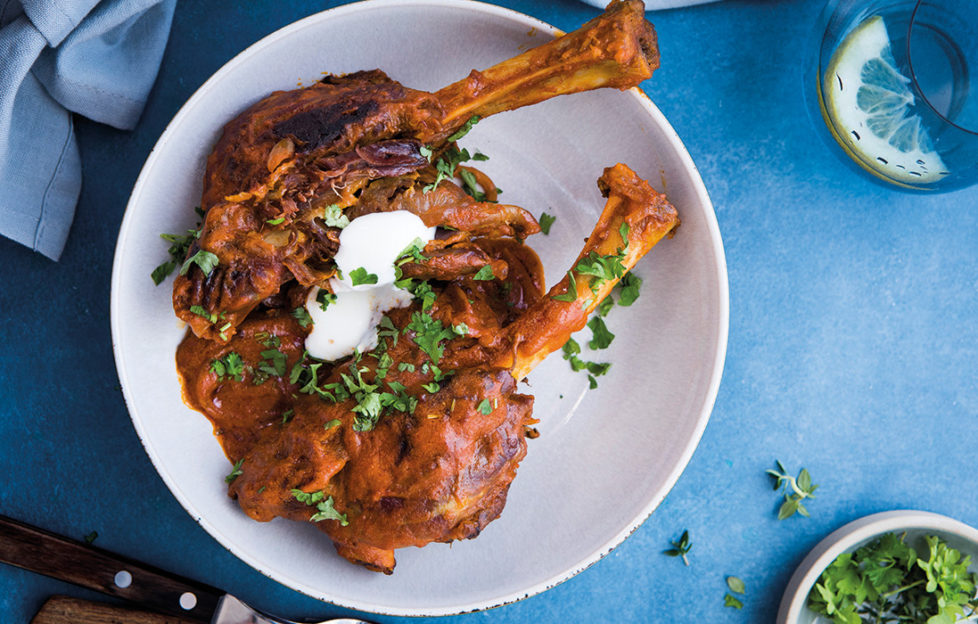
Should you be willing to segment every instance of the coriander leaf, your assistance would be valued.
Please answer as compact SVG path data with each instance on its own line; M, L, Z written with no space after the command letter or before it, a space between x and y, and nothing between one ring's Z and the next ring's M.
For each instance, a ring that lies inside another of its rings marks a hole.
M730 590L738 594L745 594L746 590L745 584L743 580L735 576L727 576L726 579L726 583Z
M189 229L185 235L169 234L160 234L161 238L171 243L168 252L170 259L156 267L151 274L154 284L158 285L178 267L185 259L190 247L200 236L200 224L198 221L197 229Z
M302 328L306 328L310 326L313 322L305 307L300 306L296 308L292 311L292 316L297 320L299 324Z
M324 424L324 428L328 430L340 425L341 423L342 422L338 419L332 419Z
M728 593L724 597L724 606L739 609L743 609L743 603L738 599Z
M781 461L776 461L779 470L770 469L765 472L774 479L774 491L783 487L783 493L784 501L781 505L778 512L778 519L783 520L797 513L804 517L809 517L809 513L803 504L803 500L807 498L815 498L814 491L818 488L818 484L813 484L809 473L806 469L802 468L797 478L787 474Z
M626 307L632 305L639 296L639 290L642 283L642 279L633 273L629 272L623 276L619 283L620 291L619 305Z
M326 311L328 306L331 304L336 303L337 299L337 295L322 289L320 289L316 296L316 301L319 303L321 310Z
M573 270L567 271L568 281L568 286L566 292L561 295L552 296L553 300L565 302L574 302L578 297L576 279Z
M427 392L432 393L437 393L440 389L440 385L436 382L432 382L421 385Z
M323 221L327 227L334 227L342 229L349 225L350 221L348 217L343 213L341 208L336 204L327 205L323 210Z
M615 335L608 330L606 324L600 316L595 316L586 324L592 331L593 335L593 339L588 343L588 347L592 349L604 349L609 347L615 336Z
M358 267L350 272L350 276L352 285L355 286L369 284L376 284L378 281L378 277L376 274L368 273L364 267Z
M319 522L323 520L335 520L340 522L341 526L346 526L349 524L346 514L340 514L335 508L332 496L326 497L324 491L320 491L312 493L307 493L294 488L291 492L293 496L297 501L316 508L317 512L310 517L310 522Z
M192 264L196 264L203 273L205 277L210 275L211 271L219 264L219 258L213 253L203 250L198 250L195 254L187 259L183 264L180 270L180 275L186 275Z
M608 314L615 304L615 301L612 295L609 293L595 309L599 315L603 317L608 315Z
M201 306L197 305L192 305L190 308L191 313L206 319L212 323L216 323L218 319L218 316L214 314L209 312Z
M556 217L544 212L541 215L539 221L540 228L544 235L549 235L552 224L556 221Z
M239 382L243 380L244 364L239 354L232 350L220 358L216 359L211 362L210 371L215 372L221 381L232 378Z
M480 117L477 115L473 115L455 132L447 138L447 142L453 142L457 141L466 135L471 130L474 125L480 121Z
M242 458L237 461L233 466L232 470L225 478L226 483L230 484L239 476L243 473L241 468L244 460Z
M400 362L398 365L398 371L403 372L407 371L408 372L415 372L415 365L407 362Z
M475 274L473 277L473 280L482 281L487 281L495 279L495 276L491 265L487 264L482 267Z
M273 219L267 219L266 222L267 223L271 225L278 225L282 224L285 220L285 216L281 216Z
M489 415L492 411L492 405L488 399L484 399L478 404L478 410L484 415Z

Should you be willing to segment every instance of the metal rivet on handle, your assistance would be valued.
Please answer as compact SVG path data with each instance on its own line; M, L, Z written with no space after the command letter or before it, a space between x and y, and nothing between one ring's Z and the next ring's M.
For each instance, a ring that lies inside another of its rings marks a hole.
M194 608L197 604L197 598L194 593L189 592L185 592L180 596L179 601L180 606L185 610L190 610Z
M122 571L117 572L114 578L114 583L119 589L124 589L130 586L132 582L132 577L131 573L125 570L120 570Z

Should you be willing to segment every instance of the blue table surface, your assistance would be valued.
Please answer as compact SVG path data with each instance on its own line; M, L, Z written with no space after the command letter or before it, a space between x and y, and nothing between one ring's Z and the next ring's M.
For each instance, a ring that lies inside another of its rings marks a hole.
M545 593L505 607L443 620L457 622L675 621L772 622L790 574L812 546L837 527L868 513L904 508L931 510L978 526L978 493L974 465L978 428L978 188L932 196L906 194L879 186L852 172L822 143L808 117L800 85L820 2L809 0L731 0L692 8L649 13L659 33L663 67L643 86L674 126L696 162L715 205L729 269L730 327L726 366L712 418L687 469L657 511L622 545L587 571ZM85 186L65 252L58 264L6 240L0 240L0 468L0 512L78 539L97 530L97 545L218 586L268 610L296 617L341 615L349 611L305 597L263 576L227 552L182 509L157 475L136 436L123 401L112 356L109 322L110 273L115 241L130 191L146 157L169 120L209 75L250 44L280 27L336 3L222 0L179 3L161 72L141 122L133 132L122 132L77 118ZM0 566L0 622L27 622L51 593L100 598L90 592L7 566ZM764 472L778 458L792 471L807 467L820 487L809 507L811 518L775 519L779 500ZM501 4L570 30L598 11L573 0L498 0ZM742 610L723 608L726 575L738 575L748 586ZM690 567L661 553L686 528L691 537Z

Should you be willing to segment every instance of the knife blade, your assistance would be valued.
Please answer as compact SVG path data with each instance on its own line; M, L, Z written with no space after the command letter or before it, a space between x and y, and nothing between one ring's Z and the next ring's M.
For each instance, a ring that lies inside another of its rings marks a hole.
M79 541L67 538L4 516L0 515L0 561L34 572L132 602L143 608L193 621L215 624L280 624L287 621L266 617L236 598L216 588L136 561Z

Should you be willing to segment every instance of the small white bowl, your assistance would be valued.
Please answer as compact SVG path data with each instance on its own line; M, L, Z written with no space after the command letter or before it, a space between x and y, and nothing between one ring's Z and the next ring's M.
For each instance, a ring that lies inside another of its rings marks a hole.
M906 533L909 540L926 535L935 535L947 542L949 546L971 556L973 564L971 569L975 570L978 565L978 529L945 516L929 512L912 510L897 510L869 515L849 523L833 532L815 546L798 567L790 579L781 602L777 618L777 624L811 624L817 621L818 616L806 607L808 595L824 569L839 555L856 549L885 533Z

